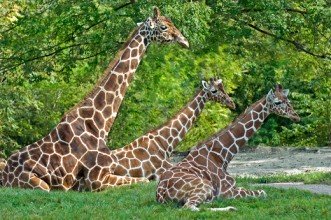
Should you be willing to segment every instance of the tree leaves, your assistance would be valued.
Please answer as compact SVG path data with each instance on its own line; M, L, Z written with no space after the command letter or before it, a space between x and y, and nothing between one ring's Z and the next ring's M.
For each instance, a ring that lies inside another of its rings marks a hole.
M15 149L33 142L44 135L54 127L64 113L88 93L136 24L152 15L152 6L157 5L164 15L168 16L189 40L191 46L189 50L182 49L177 45L152 44L143 60L127 93L115 124L109 135L111 148L124 145L170 118L188 102L199 87L201 79L217 75L222 77L228 91L236 102L238 108L234 113L216 104L209 104L187 138L181 145L181 149L188 149L217 130L225 126L248 106L267 93L276 83L280 83L291 91L290 98L302 119L299 124L294 124L287 119L271 116L249 144L324 146L330 144L331 119L330 106L331 71L330 56L331 52L330 3L324 0L312 1L179 1L172 0L162 1L133 1L116 10L119 6L124 5L123 1L22 1L16 0L0 2L0 122L0 152L6 157Z

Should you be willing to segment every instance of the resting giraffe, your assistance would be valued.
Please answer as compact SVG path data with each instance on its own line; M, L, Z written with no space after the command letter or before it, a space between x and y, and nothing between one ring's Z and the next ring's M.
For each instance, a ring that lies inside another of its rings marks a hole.
M202 111L207 101L209 100L223 103L234 110L235 105L224 89L224 87L221 79L211 79L210 82L202 81L202 85L203 87L187 105L171 119L161 126L153 130L138 138L126 146L112 151L112 155L116 158L117 164L114 170L114 174L122 176L139 177L145 177L149 179L159 179L160 174L172 166L168 160L174 149L184 137Z
M163 173L160 178L157 188L157 201L163 203L169 200L176 201L184 204L184 207L199 211L198 205L204 202L213 200L218 197L232 198L252 196L254 197L261 196L267 196L263 190L253 191L235 187L235 180L227 172L227 167L229 163L235 155L245 144L248 140L261 125L270 113L274 113L281 116L290 118L294 121L299 121L300 119L293 109L287 97L289 90L282 90L281 86L277 85L275 91L270 90L267 96L253 104L229 126L221 131L205 142L192 149L188 156L179 163ZM232 207L225 208L214 208L213 211L226 211L236 209Z
M111 63L102 78L92 92L80 103L65 115L53 131L42 139L21 149L18 153L13 154L9 159L3 173L3 186L15 187L34 188L45 190L56 189L68 190L75 187L83 180L87 189L92 190L100 190L107 187L133 183L147 180L143 178L135 178L119 176L112 174L112 168L114 164L110 151L106 146L105 139L114 120L128 85L147 47L152 41L161 42L177 42L184 46L188 47L188 42L169 19L160 15L160 11L155 7L153 18L149 18L136 29L128 40L123 49L117 55L118 59Z

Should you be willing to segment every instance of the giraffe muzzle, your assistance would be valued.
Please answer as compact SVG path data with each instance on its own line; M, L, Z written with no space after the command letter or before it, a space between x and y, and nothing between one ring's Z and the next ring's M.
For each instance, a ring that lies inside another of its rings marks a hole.
M234 102L232 101L230 101L227 105L230 109L235 110L236 108L236 106Z
M185 37L181 36L177 36L176 39L176 40L179 44L185 48L189 48L189 43L187 39Z
M300 117L296 114L297 115L292 115L290 118L291 120L295 122L299 122L300 121Z
M224 101L226 102L223 102L226 106L233 110L237 109L236 108L236 105L235 104L231 98L228 98Z

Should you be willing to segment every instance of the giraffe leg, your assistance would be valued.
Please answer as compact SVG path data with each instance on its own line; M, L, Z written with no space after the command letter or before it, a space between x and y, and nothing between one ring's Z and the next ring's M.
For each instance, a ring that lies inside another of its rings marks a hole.
M108 188L119 186L130 185L136 183L142 182L146 183L150 181L146 178L137 178L124 176L120 176L114 175L108 172L107 173L103 173L102 175L94 175L90 173L89 178L85 179L85 187L86 187L92 191L99 191ZM96 178L90 178L94 176L96 176Z
M209 180L199 178L194 175L186 175L179 177L174 177L177 173L172 173L171 171L167 171L161 176L161 180L157 188L157 202L163 203L168 200L178 201L184 203L183 208L187 208L193 211L199 211L198 206L202 203L211 201L214 197L213 192L213 186ZM224 208L212 208L208 210L215 211L227 211L234 210L234 207L228 207ZM173 177L167 178L163 178L169 176Z
M48 192L50 191L50 187L49 186L46 182L39 178L35 176L32 176L29 181L29 183L33 188L34 189L40 189Z
M266 197L266 194L264 190L247 190L243 188L239 188L235 187L235 182L234 178L230 176L227 172L223 172L225 173L225 178L226 182L224 182L223 186L223 188L225 184L225 191L224 189L221 191L225 193L221 196L228 198L234 198L253 197Z
M141 182L146 183L150 181L148 179L143 177L141 178L132 177L122 176L118 176L110 174L108 174L105 179L104 178L103 184L105 184L111 187L113 186L126 185L130 185L135 183L139 183Z
M213 187L212 187L210 182L206 180L203 180L201 184L195 186L196 188L192 191L194 192L189 192L189 197L188 197L186 202L183 206L190 209L193 211L198 211L200 210L197 206L204 202L208 202L212 200L214 198L213 193ZM206 210L215 211L233 211L238 210L234 207L230 206L222 208L209 208Z
M3 172L2 175L3 186L8 187L17 187L33 189L38 189L49 192L50 190L50 186L35 173L30 171L23 168L23 171L21 167L20 172L16 173L12 171L8 170L8 165Z
M157 194L156 198L158 202L163 203L169 200L184 203L183 208L187 208L193 211L199 211L199 208L197 206L204 202L212 199L212 186L209 181L204 180L198 177L193 174L189 174L182 172L175 172L168 170L161 175L161 179L157 187Z
M231 188L222 195L223 197L230 198L236 198L253 197L265 197L267 196L264 190L247 190L243 188L238 188L234 187L232 188Z
M206 202L212 200L213 196L213 189L211 184L209 181L198 178L196 178L192 180L183 185L182 190L185 191L185 203L183 206L184 208L188 208L192 210L193 211L199 211L198 207L201 203Z
M74 185L72 188L73 190L81 192L85 189L86 189L85 185L85 181L84 177L81 177Z
M34 189L38 189L49 192L50 190L50 186L43 180L37 177L34 173L28 172L23 172L16 180L16 177L12 183L9 183L7 182L6 186L14 187L18 187Z
M162 165L161 167L157 169L157 172L156 170L153 180L154 178L157 182L159 180L161 175L167 170L171 168L174 165L172 164L167 160L164 160Z

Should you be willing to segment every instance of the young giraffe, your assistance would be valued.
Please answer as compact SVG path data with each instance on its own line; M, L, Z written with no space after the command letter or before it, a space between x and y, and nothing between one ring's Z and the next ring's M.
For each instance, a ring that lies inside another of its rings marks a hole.
M224 87L221 79L211 79L209 83L202 81L202 88L186 106L171 119L161 126L153 130L138 138L128 145L124 147L112 151L112 155L117 159L117 164L114 170L114 174L122 176L139 177L145 177L149 179L159 179L160 174L172 166L168 160L174 149L184 137L202 111L207 101L213 101L222 103L230 108L234 109L235 105L224 89Z
M290 118L294 121L299 121L300 119L293 109L288 99L288 90L282 90L281 86L277 85L275 91L270 90L266 97L263 98L252 105L230 125L205 142L199 145L190 152L188 156L179 163L163 173L160 178L157 188L157 201L163 203L169 200L177 201L183 203L184 207L199 211L198 205L204 202L213 200L218 197L232 198L252 196L267 196L263 190L253 191L235 187L235 180L227 172L227 167L229 163L235 155L261 125L270 113L274 113L281 116ZM226 208L214 208L213 211L224 211L236 209L231 206Z
M112 171L114 157L110 155L110 151L106 145L105 139L114 120L128 85L147 47L152 41L161 42L177 42L184 46L188 47L188 42L169 19L160 15L160 11L155 7L153 18L149 18L137 28L119 53L116 60L110 64L104 76L91 93L80 103L65 115L53 131L42 139L21 149L18 153L13 154L9 159L3 173L2 181L4 186L14 187L35 188L44 190L57 189L67 190L72 188L84 179L86 188L90 190L100 190L106 187L133 183L147 180L143 178L133 178L114 175Z

